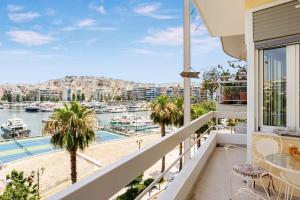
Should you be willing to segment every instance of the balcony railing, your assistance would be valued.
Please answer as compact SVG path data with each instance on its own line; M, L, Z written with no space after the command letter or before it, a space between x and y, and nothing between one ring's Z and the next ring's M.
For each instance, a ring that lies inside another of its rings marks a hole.
M51 197L49 198L52 200L62 199L67 200L76 200L87 199L91 200L106 199L110 199L133 180L152 166L164 156L170 152L183 141L194 136L194 133L213 119L222 118L231 118L246 119L246 112L222 112L212 111L193 121L188 125L183 127L151 144L107 167L100 170L91 176L75 184ZM209 138L197 151L192 159L186 163L183 169L175 179L175 181L180 183L172 195L169 195L172 200L174 194L187 195L188 191L186 187L191 185L193 178L198 172L194 171L195 167L204 166L204 163L199 161L207 160L210 155L206 153L211 153L218 142L225 143L240 143L242 139L244 144L246 140L244 136L238 136L234 138L229 138L226 136L213 134ZM162 193L164 197L168 196L168 190ZM185 192L181 192L182 188Z
M224 81L220 83L219 92L219 103L222 104L247 104L247 82L246 80L242 80L238 81L234 80L236 81Z

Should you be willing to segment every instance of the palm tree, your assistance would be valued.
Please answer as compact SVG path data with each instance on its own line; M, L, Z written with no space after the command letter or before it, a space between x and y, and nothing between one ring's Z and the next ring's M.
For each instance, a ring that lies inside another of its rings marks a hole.
M65 104L63 108L55 110L46 123L44 129L45 133L52 135L51 139L51 143L56 147L63 148L67 150L70 155L71 169L71 178L73 185L77 180L77 173L76 154L78 149L83 150L88 147L90 143L94 141L95 137L94 126L95 128L95 115L94 111L83 106L77 101L73 101L70 105Z
M167 96L159 96L152 102L150 106L151 108L151 118L155 124L159 124L161 128L161 135L163 138L166 134L165 127L172 124L172 104ZM165 168L165 155L162 159L162 166L161 171L164 172Z
M172 111L172 124L175 126L180 127L184 125L184 101L183 97L178 97L173 100L173 103L175 106L174 110L173 108ZM181 156L183 152L183 143L181 142L179 146L179 156ZM182 157L179 162L179 171L181 171L183 164L183 162Z

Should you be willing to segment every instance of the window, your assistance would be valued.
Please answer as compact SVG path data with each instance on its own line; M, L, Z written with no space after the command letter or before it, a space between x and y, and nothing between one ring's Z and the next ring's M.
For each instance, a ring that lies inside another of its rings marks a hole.
M269 49L263 51L263 125L268 126L275 126L282 127L286 126L286 75L286 47L281 47L283 48Z
M275 128L285 128L291 130L296 130L300 131L300 88L296 85L300 86L299 46L299 44L293 44L284 46L276 48L270 48L262 50L259 50L259 66L258 70L259 84L259 126L262 131L271 131Z

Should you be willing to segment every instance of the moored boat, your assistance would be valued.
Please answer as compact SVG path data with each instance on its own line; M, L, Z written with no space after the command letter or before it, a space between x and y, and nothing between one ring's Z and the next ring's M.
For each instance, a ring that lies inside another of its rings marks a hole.
M35 105L32 105L25 107L25 111L28 112L38 112L40 109L40 107Z
M18 118L11 118L13 119L8 119L6 123L1 125L1 129L3 133L2 137L3 136L5 138L15 138L28 137L31 131L27 128L27 126L22 119Z

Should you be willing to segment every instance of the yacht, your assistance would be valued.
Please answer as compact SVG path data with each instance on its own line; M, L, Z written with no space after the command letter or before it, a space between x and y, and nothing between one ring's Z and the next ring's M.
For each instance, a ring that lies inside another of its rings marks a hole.
M32 105L25 107L25 111L28 112L38 112L40 109L40 107L35 105Z
M13 119L8 119L6 123L1 125L1 129L3 133L2 137L3 136L5 138L13 138L28 137L31 131L27 128L27 126L22 119L18 118L11 118Z

